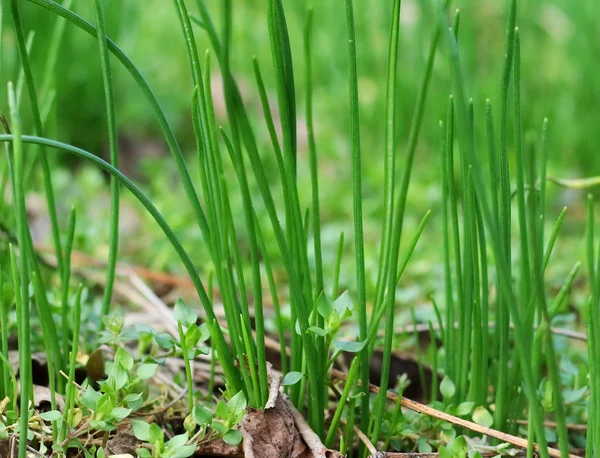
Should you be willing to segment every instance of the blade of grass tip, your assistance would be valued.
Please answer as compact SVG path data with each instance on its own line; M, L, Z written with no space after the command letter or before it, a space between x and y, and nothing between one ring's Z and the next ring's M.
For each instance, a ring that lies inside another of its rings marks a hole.
M15 34L22 67L24 72L28 93L35 134L41 137L43 136L43 130L35 85L32 71L27 53L24 32L19 8L18 4L20 0L11 0L11 11L15 30ZM40 154L43 176L44 188L51 225L53 239L58 268L59 272L63 273L62 247L60 237L60 228L58 222L51 172L48 160L43 149L41 149Z
M56 67L64 34L65 27L67 22L64 18L57 17L53 28L49 46L46 49L46 61L44 66L43 77L40 94L44 105L47 103L56 81ZM74 0L65 0L62 6L66 9L70 9Z
M376 305L382 300L389 271L392 227L394 211L394 205L396 174L396 119L395 112L396 104L397 70L400 23L401 0L394 0L392 12L392 21L388 46L388 53L386 83L385 128L384 182L383 197L383 221L381 237L376 294Z
M71 266L71 255L74 238L76 222L76 212L74 207L72 207L69 219L68 226L67 239L65 247L65 255L64 257L65 267L62 280L61 311L62 325L62 348L65 361L68 361L69 349L69 337L70 339L69 330L71 329L69 323L69 318L71 315L71 311L68 300L70 290L69 286L70 282Z
M293 172L294 178L297 172L296 115L295 88L292 59L286 20L282 0L268 0L268 20L272 57L275 71L278 101L280 109L284 157Z
M112 76L109 58L103 11L100 0L91 0L96 20L97 38L104 90L106 116L107 116L109 146L110 154L110 163L118 170L119 158L116 117L112 84ZM99 331L105 330L104 318L109 314L115 278L118 250L119 228L119 184L116 178L111 177L110 193L111 197L111 206L108 261L106 271L106 281L103 296L101 318L99 324Z
M156 97L138 69L119 47L111 39L107 38L108 49L121 63L130 74L152 108L165 137L165 139L178 168L182 183L189 201L192 206L199 227L205 241L211 240L207 222L194 186L191 179L184 157L176 138L162 109ZM93 37L97 35L96 27L68 9L51 0L27 0L30 2L43 7L65 19ZM212 250L212 245L207 243L208 249Z
M448 47L448 55L454 84L456 88L460 119L462 128L461 134L467 147L467 154L475 169L474 177L477 193L480 196L484 221L492 237L494 251L497 262L499 286L507 296L507 300L514 323L515 345L522 374L522 379L525 389L525 393L530 401L530 407L540 450L541 457L548 458L547 444L544 432L543 420L537 402L537 394L530 363L531 347L527 344L528 340L516 301L506 260L502 257L503 249L500 236L493 224L493 220L487 199L486 190L482 180L483 176L478 158L473 152L472 138L467 128L468 124L467 107L466 99L464 95L464 84L457 45L453 35L446 26L445 40ZM448 19L441 8L439 12L442 19L447 23Z
M336 255L336 260L334 268L334 274L332 288L332 297L337 297L339 290L340 276L340 272L343 252L344 242L344 233L345 232L341 231L338 243Z
M356 39L353 0L345 0L348 62L349 68L349 86L350 122L352 153L352 175L354 240L356 279L357 306L359 321L359 340L364 341L367 337L367 315L364 246L362 194L362 175L359 106L357 66ZM361 363L360 379L363 396L361 400L361 415L360 426L362 431L368 433L369 421L368 417L370 401L368 392L369 374L369 354L365 345L358 356Z
M76 388L75 381L75 373L77 357L79 345L81 322L81 302L83 287L81 283L76 290L73 314L74 318L73 335L70 354L68 378L67 390L65 404L65 416L60 437L60 444L64 441L67 436L67 430L74 426L73 423Z
M205 289L199 277L193 262L179 241L172 229L145 194L130 180L123 174L109 163L89 152L65 143L39 137L26 135L21 137L23 142L42 145L58 151L62 150L80 158L91 162L118 179L122 185L126 187L148 212L157 223L177 253L192 281L197 292L209 322L217 322L213 307L209 300ZM215 326L215 330L211 335L215 342L226 377L232 388L238 391L242 390L239 374L234 365L232 356L229 350L220 327ZM0 141L9 142L13 140L13 135L4 134L0 136Z

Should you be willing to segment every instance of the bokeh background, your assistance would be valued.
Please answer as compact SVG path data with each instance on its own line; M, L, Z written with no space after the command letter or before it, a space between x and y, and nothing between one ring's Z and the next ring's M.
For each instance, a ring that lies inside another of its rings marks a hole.
M600 175L600 86L599 82L600 32L595 15L597 8L595 0L522 0L518 2L522 47L523 122L527 145L535 146L544 116L550 119L550 154L549 175L574 178ZM314 2L314 112L320 175L325 264L331 273L340 231L346 231L346 250L352 250L352 211L346 43L343 0ZM191 110L192 86L184 44L173 4L167 0L105 0L104 5L108 33L140 69L155 92L195 172ZM151 110L126 71L113 59L113 67L122 169L143 186L176 229L201 266L207 255L176 177L176 171ZM375 267L382 215L385 77L392 4L381 0L355 0L357 28L367 266ZM437 55L410 187L406 225L408 235L429 208L434 213L414 257L411 274L417 293L405 284L407 299L441 285L441 224L438 120L444 118L450 89L449 72L442 50ZM56 71L56 102L48 135L107 157L107 147L103 92L96 41L68 23ZM462 0L453 4L461 10L459 42L469 96L474 99L476 138L479 154L486 155L483 111L486 98L497 101L504 50L507 0ZM261 64L274 111L276 103L272 74L265 1L239 0L234 2L233 68L249 110L274 187L277 183L276 167L263 118L252 69L252 56ZM398 80L397 167L403 169L406 144L417 94L436 20L433 0L406 0L402 1ZM63 156L56 159L63 166L55 171L55 186L68 197L59 201L63 215L73 203L79 207L84 222L79 225L76 248L105 257L108 224L99 224L109 213L107 178L90 167ZM174 254L155 226L128 197L123 199L121 259L162 270L182 271ZM295 66L298 109L299 168L298 185L307 204L310 198L304 104L305 90L302 33L308 2L285 1ZM569 212L557 254L559 261L549 269L550 278L564 275L582 248L584 192L549 187L550 220L567 204ZM31 56L38 84L45 65L55 15L24 0L22 8L24 25L35 33ZM5 18L2 81L18 79L18 58L9 19ZM212 75L217 122L227 126L218 65L213 62ZM94 21L89 3L75 0L73 9L88 20ZM200 51L211 47L206 34L199 26L195 31ZM219 27L219 1L205 1ZM344 263L341 279L351 283L353 263ZM5 84L0 85L0 107L6 112ZM195 2L188 1L190 12L197 14ZM27 104L24 96L23 115L27 123ZM562 255L568 255L568 262L560 263Z

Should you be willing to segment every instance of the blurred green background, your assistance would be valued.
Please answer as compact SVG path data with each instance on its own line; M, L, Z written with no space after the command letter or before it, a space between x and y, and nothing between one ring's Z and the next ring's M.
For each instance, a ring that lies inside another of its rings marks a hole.
M550 176L585 177L600 174L600 87L597 67L600 57L600 30L597 25L595 0L523 0L518 2L522 49L523 124L527 142L536 143L544 116L550 118ZM346 246L352 247L349 120L344 4L342 0L314 2L314 111L321 184L321 199L326 265L331 267L340 230L346 231ZM167 0L105 0L104 7L109 34L140 69L155 92L195 170L193 160L194 142L190 111L192 88L185 48L173 4ZM379 0L355 0L363 159L367 264L375 264L382 212L385 78L392 2ZM205 255L182 192L175 182L175 169L153 114L129 75L112 59L123 171L140 181L200 261ZM57 89L56 118L48 135L107 157L103 91L96 43L90 36L68 24L56 73ZM469 94L474 99L477 143L479 154L486 156L483 114L485 99L498 100L508 0L462 0L452 5L461 9L459 42ZM449 70L442 53L438 51L425 112L408 201L407 235L428 209L435 211L419 249L432 254L435 266L442 259L438 243L440 231L439 140L438 121L444 117L450 89ZM234 1L233 68L250 111L264 156L276 184L276 168L262 114L252 70L252 56L258 56L274 110L276 101L273 82L265 0ZM406 0L402 1L398 83L397 164L401 171L416 98L436 20L433 0ZM302 33L308 2L284 1L288 18L296 76L298 109L299 183L306 204L310 198L304 104L305 89ZM65 209L73 203L83 206L90 219L103 210L87 208L91 196L106 193L105 181L99 173L73 163L66 156L59 160L66 167L56 174L56 186L70 197L61 202ZM125 236L121 249L125 257L158 269L180 269L168 245L148 222ZM35 31L32 59L39 84L55 16L46 10L24 1L22 9L25 28ZM565 232L576 240L583 234L581 222L583 204L582 193L551 188L551 218L565 205L572 207ZM5 18L2 80L17 78L17 56L9 18ZM102 251L107 227L84 224L78 247ZM213 62L213 91L218 122L227 126L218 66ZM74 11L93 22L93 16L88 2L74 1ZM205 31L195 28L199 50L210 48ZM219 1L206 1L218 27L220 23ZM430 271L430 261L419 267L417 250L414 273ZM187 1L191 13L197 14L195 1ZM6 111L5 94L2 88L2 109ZM568 251L573 247L567 243L561 250Z

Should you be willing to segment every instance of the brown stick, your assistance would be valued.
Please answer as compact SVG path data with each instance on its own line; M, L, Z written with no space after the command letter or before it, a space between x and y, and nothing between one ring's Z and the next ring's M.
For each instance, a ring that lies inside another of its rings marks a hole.
M401 406L419 413L451 423L470 430L511 444L521 448L527 448L529 444L527 440L486 427L480 425L440 411L412 400L402 397L401 402ZM341 380L347 380L347 375L338 370L332 368L331 375L335 378ZM560 458L561 456L560 451L549 447L547 450L549 456ZM397 395L387 391L386 395L387 399L395 403L398 399ZM369 391L376 394L380 391L379 387L369 384ZM582 458L577 455L569 454L569 458ZM535 443L534 449L539 452L539 446Z

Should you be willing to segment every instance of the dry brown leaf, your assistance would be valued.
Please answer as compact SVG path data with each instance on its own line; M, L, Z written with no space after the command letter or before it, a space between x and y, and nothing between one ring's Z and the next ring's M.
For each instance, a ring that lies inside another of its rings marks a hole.
M35 403L35 407L40 411L45 411L50 410L51 406L51 391L48 387L44 386L37 385L33 385L33 398ZM65 405L65 401L63 396L55 392L56 407L59 411L63 412Z
M107 441L107 452L112 455L131 455L136 456L136 448L141 442L135 437L130 423L124 423L118 427L116 435Z
M342 458L343 454L326 448L317 436L306 423L301 415L285 395L280 392L281 376L270 372L270 381L269 397L265 410L248 409L248 412L240 424L240 429L243 439L243 450L246 458Z
M244 458L241 446L234 446L225 443L223 439L219 439L204 443L199 444L194 456L199 457L240 458Z

